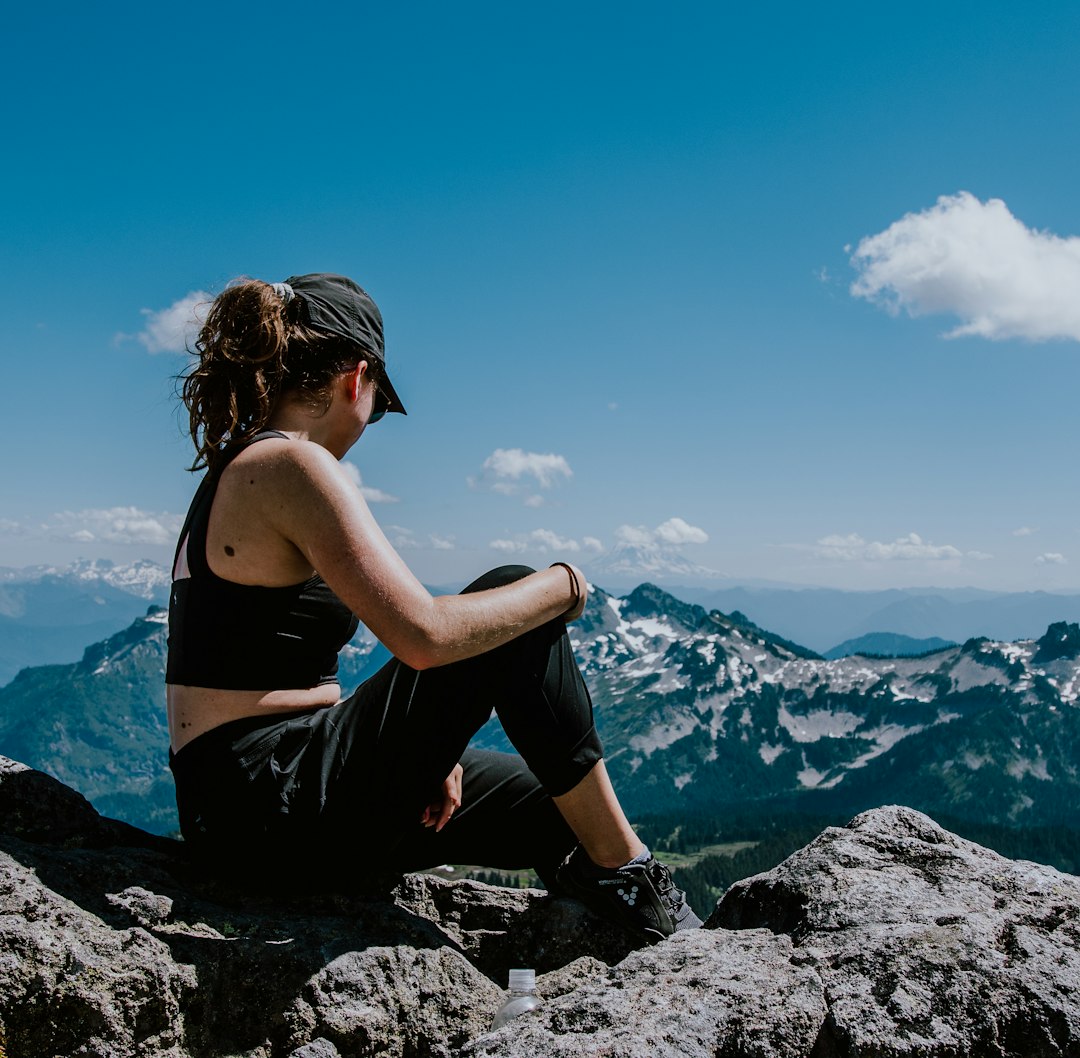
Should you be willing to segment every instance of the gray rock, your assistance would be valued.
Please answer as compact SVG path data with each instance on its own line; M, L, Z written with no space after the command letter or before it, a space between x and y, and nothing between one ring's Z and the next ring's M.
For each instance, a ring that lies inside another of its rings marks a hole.
M15 1058L56 1058L67 1055L271 1058L288 1055L450 1055L484 1030L500 1003L508 967L533 963L542 971L597 955L616 962L632 949L626 938L573 901L550 899L546 894L412 875L383 900L352 893L286 898L256 897L197 877L183 855L183 846L98 816L84 798L48 776L0 756L0 1052Z
M818 1053L825 1055L1022 1055L1026 1058L1080 1054L1080 879L1040 865L1007 859L944 830L923 814L894 805L860 814L846 828L831 828L773 870L730 887L705 926L738 929L764 927L795 941L795 958L820 972L828 1000L829 1016L822 1028Z
M808 1056L827 1012L822 983L813 968L792 963L792 942L763 930L738 932L698 930L681 934L652 948L634 953L616 966L590 976L573 991L544 1002L539 1009L473 1041L462 1053L471 1058L584 1058L603 1054L607 1058L673 1058L685 1056Z
M731 888L703 929L639 951L575 902L524 891L411 875L382 899L342 893L276 898L252 895L195 875L180 845L99 817L81 797L48 777L0 757L0 1052L14 1058L359 1058L363 1056L707 1056L711 1058L1080 1055L1080 880L1037 865L1010 861L944 831L926 817L902 808L878 809L824 834L775 869ZM511 966L535 966L542 1007L495 1033L487 1032Z
M340 1058L340 1053L331 1042L320 1037L290 1053L289 1058Z

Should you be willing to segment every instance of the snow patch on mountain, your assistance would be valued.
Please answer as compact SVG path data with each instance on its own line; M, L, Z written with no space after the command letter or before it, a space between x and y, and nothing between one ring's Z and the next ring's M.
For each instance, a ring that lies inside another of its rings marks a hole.
M841 738L853 733L863 724L863 719L849 712L818 709L796 716L792 715L783 705L778 711L778 718L780 723L795 742L802 743L815 742L823 738Z
M664 749L697 730L700 725L698 718L694 713L689 712L673 716L662 723L652 725L647 733L632 736L629 740L630 748L643 754L646 758L656 751Z
M169 570L159 563L144 559L118 565L106 559L78 560L63 566L39 565L22 568L0 568L0 582L11 584L30 584L53 578L84 584L101 583L148 601L167 597L171 579Z
M782 754L786 751L787 747L780 745L774 745L767 743L762 743L759 747L758 752L760 757L765 764L771 764Z
M1020 709L1053 710L1075 704L1080 696L1080 663L1073 626L1054 626L1042 640L1011 643L977 640L918 657L845 656L831 661L814 657L740 619L683 604L649 585L624 597L591 599L585 628L576 636L578 653L601 698L619 705L619 740L632 751L632 771L657 762L679 742L668 778L682 791L702 768L729 757L739 743L787 789L829 790L889 754L908 739L955 722L1008 694ZM979 744L958 752L951 766L972 772L991 764L1015 781L1050 781L1053 770L1044 753L1019 738L1011 753L990 757ZM1009 810L1025 811L1019 799ZM1026 726L1026 712L1017 717Z
M1041 781L1051 781L1051 777L1048 771L1047 764L1040 751L1039 755L1034 760L1022 757L1015 757L1006 764L1005 769L1007 774L1018 780L1023 779L1025 775L1030 775L1034 778Z

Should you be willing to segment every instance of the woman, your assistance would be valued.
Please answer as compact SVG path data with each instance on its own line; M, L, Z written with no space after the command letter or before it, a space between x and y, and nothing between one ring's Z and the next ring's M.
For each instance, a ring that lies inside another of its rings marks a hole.
M204 861L270 884L370 884L378 866L403 871L457 861L500 868L533 867L554 887L579 897L651 940L700 924L663 865L650 856L625 818L605 770L589 698L564 629L585 607L587 584L577 568L561 562L542 572L507 566L483 576L458 596L432 597L393 550L338 461L387 412L406 412L386 372L382 319L369 295L345 276L313 273L274 284L241 280L215 299L196 344L199 360L182 384L197 456L193 469L208 468L182 531L174 564L167 677L171 754L183 835ZM395 657L346 700L336 680L338 651L357 629L357 615ZM521 757L466 749L494 708Z

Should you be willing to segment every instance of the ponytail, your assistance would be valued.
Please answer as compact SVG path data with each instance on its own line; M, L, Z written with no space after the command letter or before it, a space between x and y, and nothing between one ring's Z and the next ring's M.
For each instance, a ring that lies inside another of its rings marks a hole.
M190 470L213 469L227 445L265 428L283 391L300 390L325 411L328 401L328 384L336 374L358 363L364 351L298 322L300 298L285 300L275 285L245 278L230 285L214 300L194 345L199 361L183 379L181 397L189 413L189 429L197 454Z

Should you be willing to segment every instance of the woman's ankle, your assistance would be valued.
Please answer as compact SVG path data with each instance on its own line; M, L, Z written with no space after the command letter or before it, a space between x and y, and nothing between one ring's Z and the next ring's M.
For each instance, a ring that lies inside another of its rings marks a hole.
M623 842L616 845L605 845L600 848L592 849L583 843L584 850L589 859L596 867L608 870L615 870L627 865L643 856L647 858L650 850L645 845L636 839L630 843Z

